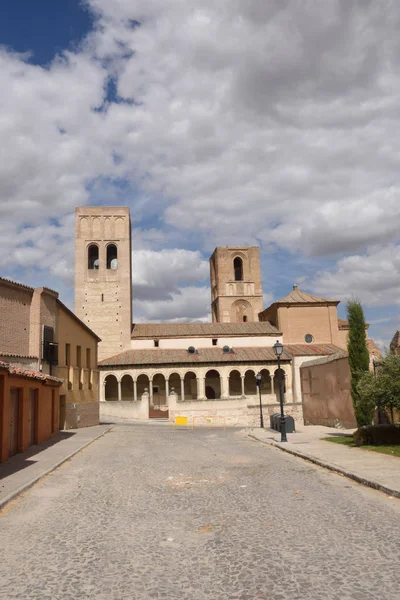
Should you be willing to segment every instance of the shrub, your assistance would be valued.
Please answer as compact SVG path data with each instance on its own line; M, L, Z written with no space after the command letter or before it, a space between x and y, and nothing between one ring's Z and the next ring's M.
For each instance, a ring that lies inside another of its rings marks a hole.
M354 442L357 446L368 445L400 445L400 427L392 424L384 424L380 425L371 425L360 427L354 434Z

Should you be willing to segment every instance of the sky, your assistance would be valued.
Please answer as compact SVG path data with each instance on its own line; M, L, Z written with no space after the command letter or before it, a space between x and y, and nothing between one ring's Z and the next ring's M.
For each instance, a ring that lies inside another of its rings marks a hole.
M341 301L338 314L344 318L346 298L359 297L375 341L387 346L400 323L400 167L400 4L389 0L201 0L60 0L5 0L0 3L0 274L24 283L58 289L61 299L73 308L74 236L74 207L82 205L129 205L133 224L133 313L135 321L208 320L210 311L208 259L216 245L260 245L265 306L287 294L295 283L308 292Z

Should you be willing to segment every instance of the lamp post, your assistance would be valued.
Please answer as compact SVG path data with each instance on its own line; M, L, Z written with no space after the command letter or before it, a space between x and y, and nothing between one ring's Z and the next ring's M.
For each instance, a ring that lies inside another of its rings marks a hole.
M281 423L281 428L280 426L281 434L281 442L287 442L286 429L286 419L284 413L284 409L283 405L284 399L283 393L282 378L282 373L280 364L281 356L283 352L283 345L278 341L274 344L273 349L278 361L278 377L279 391L280 401Z
M264 428L263 414L262 407L261 387L261 384L262 376L260 372L256 374L256 384L258 388L259 392L260 415L260 428Z

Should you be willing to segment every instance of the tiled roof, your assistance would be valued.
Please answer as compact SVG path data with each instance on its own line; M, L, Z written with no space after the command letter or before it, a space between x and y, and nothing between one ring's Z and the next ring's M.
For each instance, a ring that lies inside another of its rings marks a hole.
M339 301L326 299L321 297L316 296L300 290L295 285L292 290L287 296L273 303L275 304L322 304L339 304Z
M0 281L2 281L9 284L23 288L32 292L34 291L34 288L20 283L13 280L1 277L0 276Z
M338 318L338 325L339 329L349 329L349 322L340 318Z
M0 351L0 356L10 358L18 358L29 359L33 359L37 360L39 358L36 356L25 355L17 354L13 353L3 352Z
M183 349L164 349L158 348L129 350L101 361L99 367L131 365L149 365L186 364L217 363L248 362L264 362L277 360L272 347L235 347L231 353L224 353L222 348L200 348L194 355ZM294 356L313 356L334 354L340 350L334 345L286 345L281 360L288 361Z
M350 327L349 322L346 320L345 320L338 318L338 326L339 330L348 330ZM369 323L365 323L366 330L367 329L368 329L370 325Z
M284 345L284 349L293 357L304 356L319 356L330 355L338 353L344 354L346 352L344 350L332 344L287 344L289 345Z
M0 368L8 371L10 375L31 379L39 380L45 382L49 382L54 383L60 385L64 382L62 379L45 374L40 372L22 369L22 368L11 365L0 360Z
M279 330L270 323L266 322L226 323L143 323L133 324L132 328L131 337L135 339L142 338L158 339L176 337L199 337L238 336L271 335L279 335Z
M376 344L372 339L368 338L366 341L369 354L374 357L378 358L382 358L382 354L379 348Z

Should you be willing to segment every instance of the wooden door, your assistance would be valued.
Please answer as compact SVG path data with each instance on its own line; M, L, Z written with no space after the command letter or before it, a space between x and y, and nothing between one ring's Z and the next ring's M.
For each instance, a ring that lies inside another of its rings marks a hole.
M37 436L36 432L37 424L37 389L29 389L29 411L28 415L29 425L29 435L28 446L31 446L37 443Z
M61 430L65 429L66 413L66 395L60 395L60 402L59 423L59 429Z
M9 457L10 457L16 454L18 450L19 416L19 390L16 388L11 388L10 393L10 409L9 432Z

